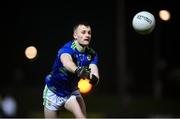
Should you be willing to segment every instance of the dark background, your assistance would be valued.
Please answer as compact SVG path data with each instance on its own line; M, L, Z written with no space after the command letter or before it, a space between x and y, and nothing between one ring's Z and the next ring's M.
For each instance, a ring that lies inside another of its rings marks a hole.
M117 5L117 0L101 1L88 1L54 0L48 1L36 0L26 1L28 0L15 1L7 0L1 4L1 78L0 89L2 94L9 93L14 96L18 104L18 110L17 117L43 117L42 96L44 85L44 78L46 74L50 72L55 57L58 50L63 44L72 39L72 28L76 21L87 21L91 24L93 33L92 38L92 46L99 54L99 67L101 80L99 86L84 97L87 101L87 110L90 117L179 117L179 89L180 81L179 42L179 6L177 0L153 0L149 1L143 0L124 0L123 15L118 13L118 9L121 5ZM142 35L138 34L133 30L131 22L134 15L138 12L145 10L150 12L156 17L156 26L153 32L147 35ZM127 79L121 79L122 72L118 70L120 66L118 62L123 62L118 60L119 48L117 34L118 14L124 21L124 23L119 23L123 25L125 40L124 44L125 49L124 52L126 59L125 70ZM24 52L25 48L31 45L37 46L38 52L38 56L35 60L30 61L25 57ZM171 13L171 20L166 22L160 20L157 12L162 9L168 9ZM123 92L118 88L122 85L121 80L126 80ZM69 112L63 111L65 115L70 116Z

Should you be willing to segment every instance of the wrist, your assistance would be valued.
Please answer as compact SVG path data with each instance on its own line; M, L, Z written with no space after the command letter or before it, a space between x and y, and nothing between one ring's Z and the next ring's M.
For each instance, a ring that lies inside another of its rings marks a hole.
M74 71L74 72L77 76L80 70L80 67L77 67Z
M97 86L97 85L99 82L99 78L93 74L92 75L92 76L89 83L91 83L93 85Z

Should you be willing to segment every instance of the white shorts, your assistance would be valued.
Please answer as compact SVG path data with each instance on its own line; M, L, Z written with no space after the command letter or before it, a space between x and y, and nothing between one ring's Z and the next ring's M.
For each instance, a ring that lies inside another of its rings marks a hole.
M64 97L57 96L57 95L50 90L48 89L47 84L44 89L43 96L43 105L50 110L54 111L58 110L63 107L67 100L73 95L77 97L81 97L81 95L79 91L79 90L74 91L71 95Z

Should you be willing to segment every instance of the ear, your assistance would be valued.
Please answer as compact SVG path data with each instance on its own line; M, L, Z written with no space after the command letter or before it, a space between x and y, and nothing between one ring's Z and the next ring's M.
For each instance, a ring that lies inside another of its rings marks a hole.
M75 31L73 34L74 39L77 39L77 35Z

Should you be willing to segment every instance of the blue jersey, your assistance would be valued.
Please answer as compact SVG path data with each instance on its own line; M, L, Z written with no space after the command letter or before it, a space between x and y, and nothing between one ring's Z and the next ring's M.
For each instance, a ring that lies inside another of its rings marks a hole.
M65 68L60 60L60 58L61 54L66 53L70 54L72 58L74 63L78 66L89 66L89 64L97 64L98 59L97 54L92 48L86 48L85 52L81 52L77 50L76 45L74 41L75 40L71 41L70 41L67 43L58 51L57 56L53 65L52 70L50 74L46 76L45 81L49 89L53 92L59 96L64 96L62 97L69 95L75 90L78 88L77 86L79 79L75 74L70 72Z

